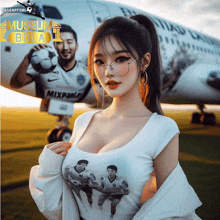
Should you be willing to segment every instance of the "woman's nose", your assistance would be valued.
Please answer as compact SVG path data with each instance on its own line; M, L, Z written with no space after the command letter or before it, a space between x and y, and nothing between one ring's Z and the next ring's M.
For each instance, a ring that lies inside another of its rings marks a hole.
M113 69L111 65L105 65L104 68L105 75L108 77L110 76L114 76L114 74Z

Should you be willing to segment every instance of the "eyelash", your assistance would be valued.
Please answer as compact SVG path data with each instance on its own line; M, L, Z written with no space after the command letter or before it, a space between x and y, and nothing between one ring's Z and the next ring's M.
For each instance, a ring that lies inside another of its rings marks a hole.
M120 56L116 58L115 61L116 62L117 62L121 63L126 61L130 59L131 57ZM99 60L95 60L94 63L98 65L103 65L104 63L102 60L98 59Z

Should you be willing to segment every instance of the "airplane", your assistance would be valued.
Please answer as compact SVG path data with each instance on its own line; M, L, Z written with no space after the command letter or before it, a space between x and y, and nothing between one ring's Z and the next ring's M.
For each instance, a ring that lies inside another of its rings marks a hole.
M205 113L205 104L220 104L220 40L203 34L188 28L146 12L126 5L100 0L93 1L87 0L67 0L63 1L51 0L43 1L37 0L35 7L35 16L26 11L14 13L11 11L4 12L1 16L1 24L0 29L4 28L2 24L6 21L21 21L25 20L32 21L41 21L42 16L47 21L53 20L53 22L70 25L76 31L79 41L79 48L76 54L76 60L87 65L87 57L90 40L95 29L99 25L106 19L116 16L123 16L127 17L137 14L144 14L152 19L156 27L158 33L163 66L163 70L161 74L163 83L162 90L162 103L179 104L196 104L201 113L196 112L192 113L191 123L202 123L206 125L216 125L216 118L214 113ZM61 141L68 141L71 135L71 131L68 127L68 119L73 115L73 102L81 102L93 105L97 102L90 83L88 84L81 93L81 99L75 101L62 99L62 95L57 96L56 90L49 96L50 102L49 109L47 110L49 114L58 115L57 121L60 122L56 128L49 131L48 136L48 142ZM7 41L1 43L1 85L10 89L10 80L14 72L19 65L26 54L33 46L33 44L14 44ZM19 89L12 89L18 92L36 97L35 90L35 83L34 82ZM13 30L8 30L5 34L6 39ZM21 8L21 4L17 4L12 8ZM105 102L110 103L111 99L105 98ZM49 45L53 46L52 40Z

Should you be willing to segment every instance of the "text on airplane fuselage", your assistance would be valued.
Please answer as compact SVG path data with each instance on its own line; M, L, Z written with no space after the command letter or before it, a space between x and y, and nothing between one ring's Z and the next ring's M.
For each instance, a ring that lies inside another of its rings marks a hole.
M154 23L157 27L170 32L174 32L178 34L179 35L186 35L187 33L188 32L193 40L202 41L210 45L215 45L219 47L220 47L220 42L216 40L211 38L204 35L191 30L189 30L179 26L179 25L168 22L161 19L150 16ZM135 10L132 9L132 10L129 9L124 7L120 7L120 9L125 17L128 17L133 15L138 14Z

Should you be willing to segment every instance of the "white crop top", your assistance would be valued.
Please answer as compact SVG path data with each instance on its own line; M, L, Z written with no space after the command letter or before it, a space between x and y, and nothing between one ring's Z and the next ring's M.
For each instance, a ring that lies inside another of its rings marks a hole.
M176 134L180 132L174 120L165 116L161 116L156 113L153 114L148 121L136 136L130 141L122 147L103 153L97 153L99 154L85 152L77 148L77 144L85 131L92 117L97 111L87 112L78 117L75 122L74 129L80 130L80 134L76 139L63 162L62 169L63 176L75 197L79 208L81 217L87 220L128 220L132 219L139 209L140 199L143 189L153 170L153 161L156 157Z

